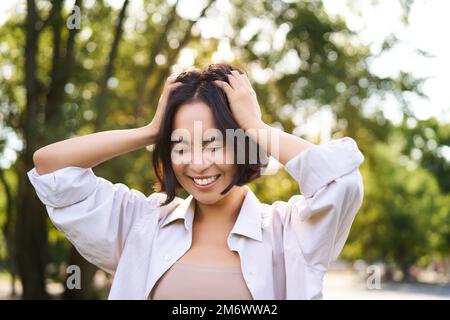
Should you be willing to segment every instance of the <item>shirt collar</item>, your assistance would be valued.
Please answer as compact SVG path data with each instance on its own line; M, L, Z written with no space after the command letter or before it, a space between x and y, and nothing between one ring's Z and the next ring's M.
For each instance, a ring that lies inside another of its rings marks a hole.
M262 230L261 205L259 200L249 187L245 185L247 192L235 224L230 234L239 234L262 242ZM176 220L182 219L187 230L191 231L195 212L195 202L193 197L191 194L179 204L167 217L161 226L163 227Z

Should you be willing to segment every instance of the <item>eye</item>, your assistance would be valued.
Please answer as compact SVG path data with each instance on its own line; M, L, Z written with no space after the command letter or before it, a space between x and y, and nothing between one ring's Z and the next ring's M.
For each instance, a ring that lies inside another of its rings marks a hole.
M175 153L180 155L184 153L186 151L182 148L174 148L173 152L175 152Z
M205 149L209 150L207 151L214 152L220 149L222 147L218 146L211 146Z

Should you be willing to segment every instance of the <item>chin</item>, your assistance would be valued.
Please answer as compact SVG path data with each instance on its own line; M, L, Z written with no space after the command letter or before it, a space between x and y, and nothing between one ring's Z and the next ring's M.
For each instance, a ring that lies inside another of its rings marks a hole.
M191 193L195 199L197 201L203 204L210 205L215 203L219 201L220 199L220 197L211 195L200 195L197 193Z
M193 186L191 180L183 180L181 185L185 191L192 195L195 200L203 204L211 205L216 203L228 195L231 190L227 193L223 195L219 194L228 186L231 181L222 181L211 190L206 190L202 191Z

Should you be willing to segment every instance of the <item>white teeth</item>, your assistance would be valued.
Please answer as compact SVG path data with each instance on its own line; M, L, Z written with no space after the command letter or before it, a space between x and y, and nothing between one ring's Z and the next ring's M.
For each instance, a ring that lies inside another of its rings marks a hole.
M204 179L199 179L193 178L194 182L199 185L207 185L215 181L220 176L218 175L210 178Z

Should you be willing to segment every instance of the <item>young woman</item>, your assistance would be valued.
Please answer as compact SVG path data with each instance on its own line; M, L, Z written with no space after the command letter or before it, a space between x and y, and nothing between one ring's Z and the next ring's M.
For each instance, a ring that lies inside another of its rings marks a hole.
M33 154L35 167L28 172L29 178L55 226L61 230L87 260L115 276L108 299L313 299L322 297L322 279L330 263L342 250L354 218L362 203L363 186L358 167L364 159L354 140L348 137L317 145L269 126L262 121L260 108L254 91L246 75L230 64L213 64L204 70L191 70L168 78L153 120L147 126L134 129L105 131L62 141L41 148ZM156 192L147 196L120 183L114 184L94 174L91 168L114 157L155 143L153 163L158 182ZM293 196L287 202L277 201L271 205L261 203L246 184L259 176L265 164L264 157L254 157L255 151L258 155L269 154L278 160L298 183L302 194ZM236 143L238 134L228 139L227 132L244 131L249 139ZM175 195L182 188L191 195L183 200Z

